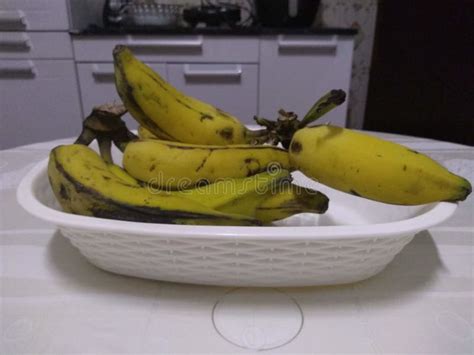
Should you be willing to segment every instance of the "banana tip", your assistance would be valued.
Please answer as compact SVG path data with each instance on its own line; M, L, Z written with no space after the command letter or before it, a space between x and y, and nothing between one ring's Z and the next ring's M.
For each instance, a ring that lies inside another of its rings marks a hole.
M116 45L113 50L113 57L115 58L121 54L126 51L128 51L128 48L124 45Z

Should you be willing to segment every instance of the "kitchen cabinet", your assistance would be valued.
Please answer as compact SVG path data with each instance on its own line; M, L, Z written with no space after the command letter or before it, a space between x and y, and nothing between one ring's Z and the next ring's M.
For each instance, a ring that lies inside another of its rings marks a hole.
M72 60L15 59L15 60L0 59L0 100L1 132L0 149L31 143L77 135L81 128L81 118L74 64Z
M260 40L259 87L259 115L268 118L272 119L277 117L277 111L282 108L288 111L292 111L302 116L309 110L316 100L332 89L342 89L348 94L351 75L353 40L352 36L326 35L314 35L310 36L294 35L274 35L272 36L262 36ZM345 126L347 113L347 99L344 104L324 116L320 122L328 122L338 125Z
M81 128L81 111L75 64L70 35L67 31L69 27L66 0L39 0L35 1L19 0L3 0L0 4L0 110L1 131L0 149L47 140L77 135Z

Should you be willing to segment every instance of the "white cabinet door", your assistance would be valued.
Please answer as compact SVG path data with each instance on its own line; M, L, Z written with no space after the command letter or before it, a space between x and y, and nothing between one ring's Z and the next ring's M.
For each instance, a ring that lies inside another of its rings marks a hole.
M280 108L297 113L300 117L304 116L314 103L323 95L333 89L343 89L348 95L351 75L353 44L353 38L348 36L314 35L281 35L279 36L262 36L260 44L260 68L259 115L271 119L275 119ZM347 98L345 103L324 116L321 122L329 122L342 126L346 126L347 110Z
M220 63L258 63L259 42L257 37L221 36L189 35L184 34L178 35L151 35L101 36L73 36L73 45L77 62L104 62L112 61L112 53L115 46L119 44L128 46L141 60L148 62L187 63L207 63L211 62Z
M239 118L242 122L249 123L253 123L253 116L256 115L258 102L257 98L258 88L258 64L194 64L168 64L168 74L170 82L178 89L189 95L207 102Z
M78 63L77 67L80 87L82 107L85 116L89 115L93 107L108 102L116 101L120 103L120 99L116 90L114 80L114 67L112 63ZM166 70L166 64L162 63L154 63L149 65L164 78L167 79ZM127 114L124 118L129 129L137 129L137 123Z
M81 132L81 113L74 64L72 60L0 60L0 111L1 133L0 148L4 149L10 147L47 140L76 136Z
M68 12L66 0L2 0L0 3L0 29L13 30L26 30L31 31L42 30L69 30Z
M73 59L73 55L72 44L68 32L32 32L10 31L2 31L0 34L0 59L28 59L32 58L43 59Z

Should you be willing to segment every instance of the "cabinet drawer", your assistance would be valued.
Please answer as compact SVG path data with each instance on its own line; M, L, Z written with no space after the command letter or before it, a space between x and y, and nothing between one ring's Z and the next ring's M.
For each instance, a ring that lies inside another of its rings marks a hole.
M111 61L113 48L118 44L128 45L140 59L149 62L201 62L258 63L258 38L244 37L229 37L193 35L172 35L164 36L160 35L140 36L128 35L130 36L73 37L73 44L77 61Z
M301 118L319 98L332 89L343 89L348 95L351 75L353 41L353 37L324 35L318 36L302 36L291 35L287 36L264 36L260 41L261 46L259 108L259 115L271 119L275 118L280 108L297 113ZM339 125L345 126L347 113L347 99L346 102L323 117L320 122L329 122Z
M0 145L0 149L31 143L77 135L81 128L81 116L74 64L72 60L0 60L0 108L2 125Z
M86 116L90 113L93 107L107 102L116 101L120 102L120 99L117 93L114 82L114 67L112 63L79 63L77 66L81 96L81 101L84 114ZM162 63L160 64L149 64L153 69L159 73L162 77L166 79L166 64ZM134 129L137 127L137 123L127 114L124 118L129 129Z
M196 64L169 64L167 69L170 82L177 88L186 94L205 101L237 117L246 123L253 123L253 117L257 112L258 72L258 65L254 64Z
M68 14L66 0L2 0L0 4L0 29L5 30L68 30L69 26L68 21Z
M39 58L56 59L73 59L72 45L68 33L55 32L0 32L0 58L5 59Z

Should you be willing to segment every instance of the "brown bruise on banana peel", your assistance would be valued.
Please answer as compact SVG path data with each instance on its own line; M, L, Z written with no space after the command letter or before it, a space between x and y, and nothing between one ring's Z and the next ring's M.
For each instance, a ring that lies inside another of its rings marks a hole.
M60 187L59 192L58 192L61 198L67 201L70 200L70 197L66 187L64 184L60 183Z
M295 154L299 154L303 149L303 148L302 144L298 141L294 140L294 142L293 140L290 146L290 149L291 153Z
M224 128L219 131L219 135L225 140L231 142L233 138L234 134L234 131L232 127L228 127Z

